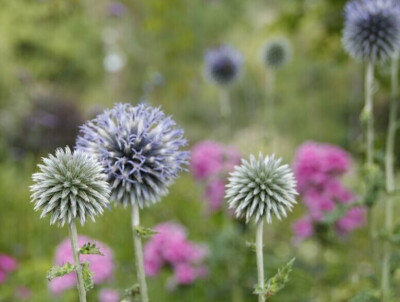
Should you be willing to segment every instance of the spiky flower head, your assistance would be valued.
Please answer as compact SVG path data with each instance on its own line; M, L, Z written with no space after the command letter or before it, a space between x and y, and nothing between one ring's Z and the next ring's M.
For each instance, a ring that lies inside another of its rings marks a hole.
M107 110L81 127L81 132L77 139L77 148L94 155L102 164L111 186L111 199L125 205L138 203L140 207L147 206L157 202L168 193L168 188L178 176L179 173L187 163L189 156L189 152L180 150L182 146L186 145L186 141L183 137L183 130L176 127L171 117L166 117L160 109L141 104L135 107L129 104L116 104L111 110Z
M292 50L290 42L286 38L277 37L267 41L264 46L261 53L261 59L267 68L278 69L283 67L291 60Z
M243 62L242 56L237 50L230 46L226 45L222 45L208 50L205 55L205 62L204 71L207 79L219 85L228 85L234 82L238 77L241 71Z
M32 178L34 183L30 188L32 193L31 200L35 205L34 210L42 210L41 218L51 214L50 224L57 223L62 227L66 222L69 223L74 219L78 219L83 226L88 216L94 221L95 216L103 213L103 209L109 205L110 188L107 182L107 177L104 173L100 163L93 157L81 151L72 152L67 146L65 150L60 148L56 150L55 155L51 155L47 158L43 158L43 164L39 164L40 172L33 174Z
M265 217L268 223L272 223L272 216L276 216L280 221L282 217L287 217L287 211L291 211L292 207L296 202L295 198L296 193L296 181L292 172L288 165L281 165L282 159L276 159L274 155L265 157L260 153L258 159L252 154L249 160L242 159L241 165L236 166L234 171L230 175L229 182L226 187L227 188L225 197L228 199L229 208L235 209L235 213L238 218L245 217L247 223L252 217L256 222Z
M352 0L346 4L344 11L345 21L342 40L345 50L353 57L358 60L374 62L386 60L398 54L400 47L400 5L398 0Z

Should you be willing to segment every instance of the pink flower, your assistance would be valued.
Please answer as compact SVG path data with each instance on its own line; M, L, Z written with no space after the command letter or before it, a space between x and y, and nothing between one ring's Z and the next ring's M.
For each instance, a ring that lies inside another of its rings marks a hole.
M294 233L297 238L302 239L307 238L312 236L314 232L314 229L313 224L311 218L306 216L300 219L293 223L292 228Z
M195 145L192 150L191 165L192 170L194 175L196 179L203 179L220 172L223 166L223 161L224 147L220 143L211 141L204 141Z
M114 263L112 250L105 244L96 240L83 236L78 236L78 245L83 246L86 242L95 243L104 256L98 255L80 255L80 262L89 261L89 267L93 274L93 278L94 284L99 284L109 280L113 277L114 267ZM65 276L53 279L50 284L50 288L53 293L58 294L68 289L73 288L76 284L76 277L75 273L71 273ZM71 244L69 239L66 239L56 248L55 265L62 265L68 262L73 264L73 258Z
M31 298L32 294L32 292L26 287L20 286L22 287L18 287L16 291L16 296L21 300L27 300Z
M202 262L207 255L207 250L202 246L191 242L187 240L185 229L181 226L171 222L167 222L156 226L155 229L158 233L151 238L146 244L144 248L144 253L145 271L148 276L156 276L164 266L172 267L176 279L174 283L183 284L187 284L192 282L199 277L204 276L204 269L201 265Z
M7 275L5 272L0 270L0 284L4 283L6 281Z
M119 302L120 300L120 296L118 292L118 291L112 289L106 288L104 289L102 289L99 294L99 302Z
M365 225L366 221L366 217L367 209L364 207L352 207L346 214L346 215L341 218L336 222L336 226L339 233L344 234L353 231L353 230L362 226Z
M18 265L17 261L13 258L5 254L0 254L0 270L4 271L5 272L11 272L16 270L18 266Z
M222 179L217 179L212 181L206 186L205 197L208 201L210 211L215 211L222 207L225 193L225 183Z

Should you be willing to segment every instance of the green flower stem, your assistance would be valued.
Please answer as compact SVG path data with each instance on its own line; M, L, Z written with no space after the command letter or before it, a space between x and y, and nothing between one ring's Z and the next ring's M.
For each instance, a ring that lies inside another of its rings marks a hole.
M269 135L270 143L272 151L275 151L275 115L275 71L273 70L267 70L266 86L267 104L269 104L265 106L266 110L265 114L267 118L267 123L265 132L267 133L269 131ZM266 135L265 140L269 139L268 138L268 135Z
M220 108L221 116L224 118L228 118L231 114L231 109L230 98L229 89L225 87L221 88L220 89L219 95L220 103Z
M258 281L258 286L260 289L264 288L264 283L265 279L264 274L263 250L263 218L261 218L257 225L256 236L256 255L257 259ZM263 293L263 290L259 295L258 301L261 302L265 302L265 297Z
M81 263L80 265L79 253L79 249L77 235L76 225L74 220L72 220L69 224L69 228L71 244L72 248L74 263L74 264L76 268L77 282L77 286L79 297L79 301L82 302L86 302L86 294L83 277Z
M394 167L394 149L396 130L396 125L398 106L398 58L392 58L391 78L392 94L390 103L390 107L387 138L386 143L385 166L386 190L387 194L387 198L385 206L385 227L388 235L392 233L393 229L393 198L392 194L395 190ZM386 241L384 244L383 251L384 255L382 265L381 289L382 295L382 301L389 301L390 297L390 266L391 248L390 243Z
M374 73L374 67L372 62L368 62L366 70L365 81L365 105L364 112L366 116L366 156L366 162L367 166L373 165L374 157L374 129L373 106L373 95ZM374 266L376 266L377 260L377 251L375 243L375 223L374 218L373 207L370 207L368 215L369 232L370 240L371 250Z
M365 82L365 110L367 114L367 129L366 150L367 164L369 165L373 164L374 150L373 143L374 145L374 130L373 107L373 93L374 71L374 67L372 62L369 62L367 66Z
M142 244L140 236L136 233L136 228L140 226L139 208L137 203L132 204L132 227L134 244L136 263L138 283L140 288L141 302L147 302L149 301L146 281L144 267L143 253Z

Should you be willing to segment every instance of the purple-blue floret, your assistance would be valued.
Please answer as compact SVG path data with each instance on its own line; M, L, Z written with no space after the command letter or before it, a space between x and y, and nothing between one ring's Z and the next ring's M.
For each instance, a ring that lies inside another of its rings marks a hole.
M138 203L140 207L147 206L157 202L168 193L168 188L178 176L180 170L185 170L184 166L188 164L189 152L180 149L188 143L183 137L183 129L177 128L173 119L162 112L160 108L155 108L142 104L135 107L129 104L117 104L111 110L107 110L82 126L77 141L76 148L95 155L102 164L112 189L111 199L120 203L125 206L129 204Z

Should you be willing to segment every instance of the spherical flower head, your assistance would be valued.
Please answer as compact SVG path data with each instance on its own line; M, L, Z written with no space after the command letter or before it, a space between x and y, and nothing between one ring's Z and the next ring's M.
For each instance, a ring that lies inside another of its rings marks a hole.
M88 242L96 244L103 256L94 254L80 255L81 262L87 261L89 264L89 268L93 274L93 280L94 284L101 284L113 278L115 264L113 253L110 247L100 241L89 238L85 236L78 236L78 245L81 247ZM59 294L64 291L76 287L76 274L73 272L64 276L53 279L50 284L50 290L55 294ZM70 239L67 238L58 245L55 254L55 265L61 266L68 262L73 264L73 254Z
M242 68L243 61L242 56L237 50L232 47L226 45L222 45L211 49L206 52L205 57L205 72L206 78L215 83L223 86L231 84L237 79L239 75Z
M344 47L349 54L357 60L374 62L386 60L398 54L400 47L400 3L396 0L353 0L348 2L344 9L345 21L342 40Z
M157 202L168 193L168 188L178 176L179 173L187 163L189 156L189 152L180 150L182 146L186 145L186 141L183 137L183 130L175 127L175 123L170 117L166 117L159 108L153 108L143 104L134 107L129 104L116 104L114 108L101 114L81 127L81 132L77 140L77 149L82 150L94 155L102 164L111 186L111 199L125 205L138 203L140 207L147 206Z
M256 223L262 218L266 218L268 223L272 223L272 216L276 216L280 221L282 217L287 217L287 210L291 211L292 207L296 202L295 198L296 193L296 182L293 174L288 165L281 165L282 159L276 159L274 155L265 157L260 153L258 159L252 154L249 160L242 159L241 165L235 167L235 171L230 174L229 182L226 187L227 188L225 197L228 199L229 208L235 209L235 213L238 218L245 217L247 223L250 219L254 219Z
M261 55L262 62L264 63L267 68L275 69L279 69L283 67L290 61L292 54L292 50L290 42L284 38L274 38L268 41L267 41L262 50Z
M43 164L39 164L40 172L36 173L32 176L34 183L30 188L32 193L30 198L35 205L34 210L42 210L41 218L51 214L50 224L57 223L62 227L66 222L69 223L74 219L79 219L82 225L85 223L87 217L89 217L94 221L95 216L103 213L104 208L108 207L110 190L107 181L107 177L104 173L100 163L93 157L81 151L72 152L67 146L65 149L57 149L55 155L51 155L47 158L43 158Z

